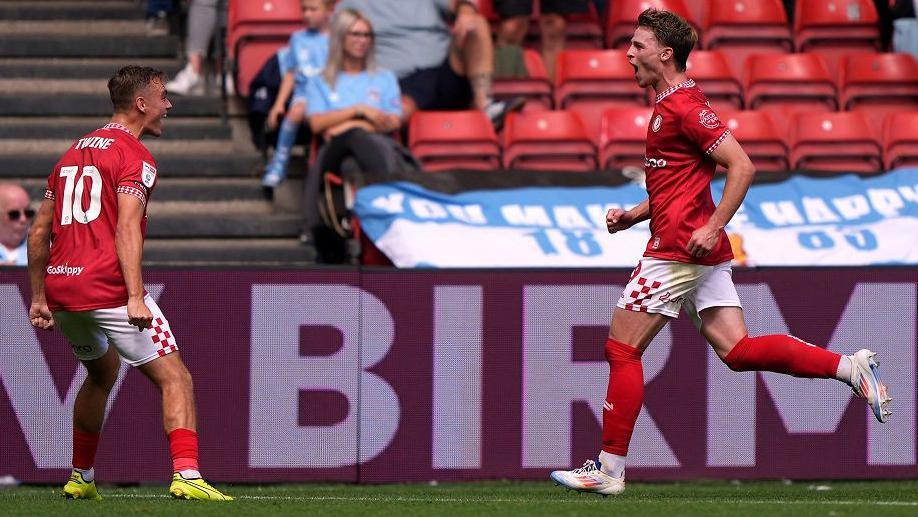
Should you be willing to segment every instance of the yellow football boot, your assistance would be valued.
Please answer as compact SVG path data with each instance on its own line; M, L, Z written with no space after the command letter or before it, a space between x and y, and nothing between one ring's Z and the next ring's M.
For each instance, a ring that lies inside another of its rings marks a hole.
M70 478L63 489L63 496L68 499L86 499L96 501L103 500L98 491L94 481L86 482L78 471L73 471Z
M232 501L233 498L221 492L213 487L202 478L185 479L178 473L174 473L173 479L169 489L170 494L177 499L219 501Z

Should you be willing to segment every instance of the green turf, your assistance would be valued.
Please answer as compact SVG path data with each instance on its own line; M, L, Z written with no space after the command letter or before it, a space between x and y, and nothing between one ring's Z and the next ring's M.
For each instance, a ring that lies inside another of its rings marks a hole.
M631 483L624 495L605 498L589 494L578 495L558 488L550 483L491 482L368 486L338 485L255 485L219 486L238 499L230 503L209 503L177 501L165 496L167 487L100 487L103 502L67 501L58 496L58 487L27 486L0 490L0 516L53 514L71 516L84 515L98 517L131 514L154 515L213 515L223 517L231 515L334 515L387 516L486 515L495 517L504 515L549 516L573 515L616 516L663 515L670 517L696 515L708 517L745 515L828 516L868 515L918 515L918 480L866 482L700 482L653 484Z

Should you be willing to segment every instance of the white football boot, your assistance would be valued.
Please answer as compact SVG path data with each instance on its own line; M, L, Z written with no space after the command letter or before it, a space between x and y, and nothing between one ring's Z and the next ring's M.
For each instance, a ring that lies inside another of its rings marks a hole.
M605 496L621 494L625 489L624 476L617 478L612 477L601 470L601 466L597 461L587 460L582 467L570 471L558 470L551 473L550 477L557 485L580 492L595 493Z
M887 422L892 413L886 406L893 400L888 394L887 387L881 382L878 368L880 363L875 359L876 353L866 349L862 349L849 357L852 367L851 379L850 383L855 394L860 397L865 399L872 410L877 420L883 423Z

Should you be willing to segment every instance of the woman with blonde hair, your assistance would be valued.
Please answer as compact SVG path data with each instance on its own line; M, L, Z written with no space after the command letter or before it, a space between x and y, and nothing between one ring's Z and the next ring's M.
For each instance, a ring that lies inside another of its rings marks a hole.
M374 52L374 34L370 22L357 11L343 8L332 17L329 39L329 53L325 69L307 84L308 120L313 133L320 136L324 142L306 179L306 234L308 235L318 220L317 202L321 173L327 171L338 172L345 158L353 157L361 170L375 172L384 168L387 151L391 149L391 139L386 135L400 128L402 111L401 96L396 76L390 71L376 66Z

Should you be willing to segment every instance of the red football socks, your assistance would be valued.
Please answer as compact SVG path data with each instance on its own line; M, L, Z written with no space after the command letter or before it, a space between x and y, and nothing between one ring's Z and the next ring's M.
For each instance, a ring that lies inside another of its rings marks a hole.
M723 360L733 371L768 371L808 378L835 378L839 363L842 356L817 346L813 346L795 337L787 335L769 335L751 338L747 336L738 342L733 349Z
M88 470L93 467L100 435L87 433L80 430L74 427L73 432L72 466L77 469Z
M179 472L186 470L198 470L198 438L196 432L187 429L177 428L168 434L168 438L170 443L170 451L173 463L173 472Z
M642 353L635 348L609 338L605 343L605 356L610 365L610 377L603 411L602 450L615 455L626 456L635 424L643 402L644 385L641 358Z

